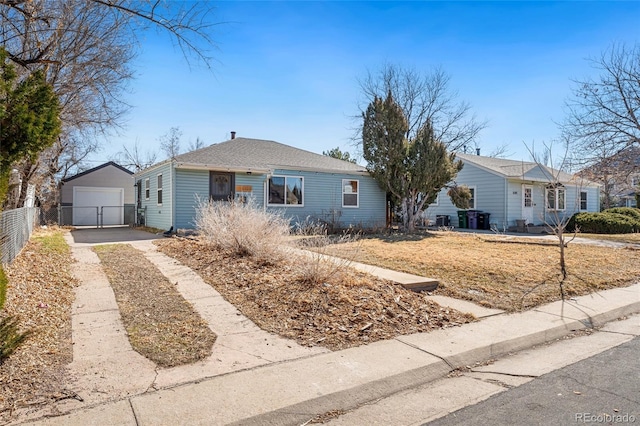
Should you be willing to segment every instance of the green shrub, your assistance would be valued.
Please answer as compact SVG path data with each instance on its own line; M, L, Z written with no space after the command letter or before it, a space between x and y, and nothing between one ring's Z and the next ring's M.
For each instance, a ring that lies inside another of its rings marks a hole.
M578 213L572 216L567 226L567 231L572 232L577 228L580 232L602 234L622 234L627 233L640 232L640 220L637 220L627 215L608 211L598 213Z
M17 318L10 316L0 319L0 364L15 351L20 344L29 336L30 332L20 332L18 327Z
M616 208L611 208L604 211L604 213L613 213L620 214L631 217L632 218L636 220L640 221L640 209L629 207L614 207Z

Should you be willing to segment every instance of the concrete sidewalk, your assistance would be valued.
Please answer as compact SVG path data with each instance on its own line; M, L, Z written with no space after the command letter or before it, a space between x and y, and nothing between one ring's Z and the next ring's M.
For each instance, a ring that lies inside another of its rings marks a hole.
M173 387L162 388L108 403L85 408L63 416L41 419L30 424L45 425L158 425L199 424L300 425L319 415L335 410L347 411L398 392L420 386L445 376L452 370L488 360L562 337L574 331L590 327L596 327L625 316L640 312L640 283L629 287L604 291L563 303L556 302L523 313L488 316L478 322L428 333L414 334L355 348L270 364Z

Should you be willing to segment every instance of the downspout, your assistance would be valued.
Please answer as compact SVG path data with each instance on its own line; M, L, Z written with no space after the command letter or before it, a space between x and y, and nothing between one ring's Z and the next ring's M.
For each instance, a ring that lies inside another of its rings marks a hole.
M173 226L176 233L177 233L177 223L175 222L176 214L176 192L174 174L176 169L175 168L176 162L174 158L171 162L169 177L170 175L170 182L171 194L170 198L171 206L171 226Z
M508 183L508 179L505 178L503 182L504 182L504 205L503 228L505 228L505 224L506 225L507 230L509 226L508 223L508 187L509 189ZM499 226L498 229L500 229Z

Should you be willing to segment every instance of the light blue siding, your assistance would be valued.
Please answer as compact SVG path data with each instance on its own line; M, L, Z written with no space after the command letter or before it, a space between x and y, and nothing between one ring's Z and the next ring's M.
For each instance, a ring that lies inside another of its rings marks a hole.
M172 192L173 180L171 163L167 163L136 176L136 180L139 179L142 186L142 197L141 204L144 209L146 206L146 213L145 224L148 226L168 230L173 224L173 211ZM158 205L158 178L159 173L163 175L162 182L162 205ZM145 199L145 181L148 177L150 185L150 196L148 200Z
M204 170L176 169L176 189L175 193L176 205L176 219L175 221L177 229L193 229L195 226L195 216L196 210L199 200L203 202L208 202L210 191L209 183L210 170ZM237 193L236 196L242 195L253 198L260 207L263 203L263 187L264 175L257 174L235 173L235 186L251 186L251 192L241 194Z
M506 218L505 203L506 180L504 178L480 168L472 164L466 163L463 168L458 174L455 180L459 184L475 188L475 197L476 201L474 209L482 211L490 214L490 223L501 224ZM453 225L458 226L457 212L459 209L454 206L447 194L447 189L443 189L439 194L438 205L430 205L426 211L427 218L434 220L437 215L449 215Z
M339 227L346 228L351 226L369 228L386 226L386 195L374 179L366 175L352 175L346 174L283 170L276 170L273 175L292 176L303 177L303 205L299 207L295 206L282 207L278 206L267 206L268 209L281 211L291 219L292 224L303 222L308 217L325 221ZM359 181L359 207L342 207L342 179L355 180Z
M324 220L339 227L360 226L369 228L386 226L386 196L384 192L370 176L286 170L276 170L273 175L294 176L303 177L303 206L299 207L266 206L265 197L265 189L268 176L264 174L235 173L235 189L251 189L249 193L236 191L236 196L250 196L257 205L275 211L281 211L291 220L292 224L304 221L307 217ZM198 199L205 201L209 199L209 170L173 169L173 177L169 178L172 168L168 164L137 175L144 186L144 179L149 177L151 185L150 200L142 200L142 206L147 208L147 225L167 230L172 224L175 229L193 229ZM342 179L359 180L359 207L342 207ZM159 173L163 173L163 206L157 206L157 177Z

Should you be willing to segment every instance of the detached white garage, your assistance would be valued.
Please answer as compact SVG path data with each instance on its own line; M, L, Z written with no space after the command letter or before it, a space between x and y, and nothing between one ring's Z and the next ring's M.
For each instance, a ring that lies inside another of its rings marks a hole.
M134 188L134 181L132 172L113 162L110 162L63 180L60 193L61 195L62 223L66 225L82 226L115 225L123 225L133 223L135 219Z

